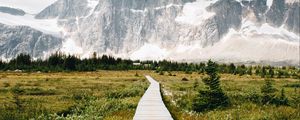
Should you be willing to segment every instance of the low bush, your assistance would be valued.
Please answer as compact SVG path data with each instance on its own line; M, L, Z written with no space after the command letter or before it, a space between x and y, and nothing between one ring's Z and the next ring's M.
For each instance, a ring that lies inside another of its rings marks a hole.
M4 82L3 85L3 87L9 87L11 85L7 82Z
M144 91L142 88L138 87L131 87L131 88L119 90L110 91L105 94L107 98L112 99L119 99L129 97L134 97L143 95Z
M298 88L300 88L300 83L294 83L292 84L287 84L283 86L285 87Z
M23 89L26 91L22 94L27 95L33 95L40 96L55 95L57 93L56 90L52 89L45 90L40 88L29 88L27 89Z
M184 77L185 78L180 79L183 81L190 81L188 79Z

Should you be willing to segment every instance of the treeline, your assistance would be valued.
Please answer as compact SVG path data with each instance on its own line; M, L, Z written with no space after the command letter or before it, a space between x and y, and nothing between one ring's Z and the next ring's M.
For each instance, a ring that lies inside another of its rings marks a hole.
M218 67L218 72L224 74L232 74L241 76L246 75L252 75L254 74L263 78L289 78L291 77L300 79L300 69L293 66L284 66L280 67L268 66L262 66L258 65L256 66L236 65L232 63L230 64L216 64ZM203 74L205 73L205 69L207 66L207 64L203 63L196 64L192 63L188 64L189 63L182 63L172 62L164 60L165 61L159 61L156 66L156 72L169 71L185 71L185 73L190 74L193 72L198 72L199 74Z
M55 53L48 57L49 58L44 60L40 59L34 60L29 55L25 54L21 54L16 57L8 62L4 62L0 60L0 70L13 70L36 71L40 71L44 72L53 71L84 71L107 70L156 70L157 72L168 71L184 71L188 74L193 72L204 73L207 64L203 63L190 63L174 62L165 60L159 61L135 61L127 59L116 58L111 56L105 55L99 56L95 53L92 54L94 55L90 58L81 59L74 55L67 55L59 53ZM218 72L228 74L241 75L250 75L255 74L264 78L275 78L273 77L282 78L287 78L291 77L300 78L298 74L300 71L298 68L292 66L290 67L284 67L262 66L255 66L237 65L233 64L217 64L218 68Z
M125 59L117 58L115 58L111 56L104 55L100 57L97 57L96 53L94 53L92 58L81 59L78 57L74 55L67 55L59 53L56 53L51 55L48 59L43 60L41 59L33 60L29 55L25 54L21 54L16 57L8 62L4 62L0 60L0 70L12 70L33 71L51 72L70 71L94 71L99 69L104 70L122 70L139 69L135 67L137 66L133 66L133 61Z

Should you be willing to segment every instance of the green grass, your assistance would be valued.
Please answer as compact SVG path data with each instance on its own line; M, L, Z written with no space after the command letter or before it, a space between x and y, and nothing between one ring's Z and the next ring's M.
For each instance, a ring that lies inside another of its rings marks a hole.
M96 72L80 72L40 73L26 73L4 72L0 72L0 119L28 119L32 118L39 119L68 119L89 120L93 119L116 120L128 120L132 119L138 102L149 84L145 79L143 75L147 74L150 75L161 83L164 100L172 115L175 119L182 120L229 120L233 119L252 120L300 120L300 90L299 86L300 80L292 78L274 78L274 87L278 90L275 95L280 96L280 91L283 87L286 95L289 100L289 106L264 105L260 104L259 100L262 95L260 91L264 83L264 79L259 76L221 74L221 86L225 93L230 97L231 104L228 108L220 108L213 110L200 113L191 111L191 103L201 89L205 87L202 82L203 74L179 72L164 72L162 74L151 71L98 71ZM12 91L19 85L17 94Z
M4 72L0 72L0 120L9 120L41 119L80 119L84 120L105 119L112 119L119 118L131 120L132 119L138 102L141 97L148 86L148 82L141 76L136 76L134 71L99 71L95 72L86 72L54 73L26 73Z
M281 120L285 119L292 120L300 120L300 87L298 89L299 79L287 78L276 78L274 83L274 87L278 90L275 95L280 96L280 90L284 87L285 93L289 100L289 106L264 105L258 102L262 95L260 90L264 83L264 79L254 75L251 76L247 75L241 76L237 75L223 74L221 76L221 86L225 93L229 96L231 103L229 107L225 108L221 108L210 111L199 113L192 111L191 106L193 100L197 95L199 90L205 87L201 80L205 75L195 73L191 74L187 74L183 72L172 72L171 74L177 76L161 75L153 72L151 75L162 84L162 88L164 92L164 99L170 111L175 119L182 120L229 120L233 119L252 120Z

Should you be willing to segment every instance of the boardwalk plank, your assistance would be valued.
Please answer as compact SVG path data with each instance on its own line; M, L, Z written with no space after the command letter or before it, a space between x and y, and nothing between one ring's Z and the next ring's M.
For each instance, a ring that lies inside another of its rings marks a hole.
M147 79L150 83L150 85L139 102L133 120L173 120L173 119L170 113L163 102L162 97L160 92L160 88L159 83L149 76L146 76Z

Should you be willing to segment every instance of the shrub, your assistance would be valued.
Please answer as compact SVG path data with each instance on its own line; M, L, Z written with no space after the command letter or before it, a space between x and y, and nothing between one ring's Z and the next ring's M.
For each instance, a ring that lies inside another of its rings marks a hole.
M56 93L56 91L52 89L46 90L39 88L28 88L30 89L25 89L25 90L24 94L27 95L33 95L42 96L51 95L55 95Z
M183 79L182 77L182 81L190 81L188 79L184 77Z
M250 101L256 103L260 103L261 101L261 96L257 93L254 91L255 92L250 92L247 96L246 98Z
M287 84L283 86L285 87L298 88L300 88L300 83L295 83L293 84Z
M107 98L112 99L119 99L128 97L132 97L141 96L143 93L144 92L142 88L138 87L130 87L132 88L116 90L107 92L105 93L107 94L105 94Z
M134 76L137 77L139 77L139 74L136 72Z
M3 85L5 87L9 87L11 85L7 82L4 82Z
M164 73L165 72L161 71L160 70L159 75L164 75Z

